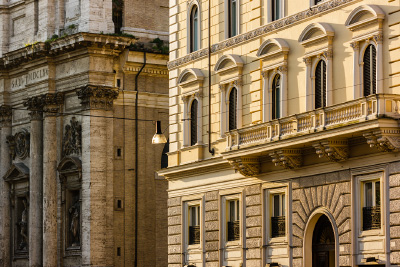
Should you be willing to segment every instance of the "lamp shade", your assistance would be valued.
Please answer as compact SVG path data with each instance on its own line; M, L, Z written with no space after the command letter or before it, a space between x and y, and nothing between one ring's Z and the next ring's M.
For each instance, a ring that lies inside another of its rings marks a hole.
M167 143L167 140L164 134L162 133L161 128L161 121L156 121L156 132L152 139L152 144L160 144Z

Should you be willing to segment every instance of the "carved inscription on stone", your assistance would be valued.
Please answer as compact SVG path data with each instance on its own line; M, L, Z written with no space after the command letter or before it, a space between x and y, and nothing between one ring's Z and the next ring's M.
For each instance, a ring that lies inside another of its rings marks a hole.
M22 160L29 156L30 148L30 135L28 131L24 129L19 132L18 131L15 135L7 136L7 141L6 141L9 147L9 153L11 157L13 160L17 157Z
M65 126L65 133L63 139L63 156L75 155L79 155L81 152L81 147L82 147L81 143L82 135L81 137L82 130L81 126L74 116L72 118L69 124Z
M49 74L48 67L43 67L45 68L42 68L30 71L26 74L22 76L15 78L11 79L11 90L15 90L20 89L24 87L28 84L34 83L48 78Z

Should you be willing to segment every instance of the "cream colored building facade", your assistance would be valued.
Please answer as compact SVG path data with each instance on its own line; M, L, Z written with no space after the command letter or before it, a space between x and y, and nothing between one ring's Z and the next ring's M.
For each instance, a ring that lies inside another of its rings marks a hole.
M159 172L169 181L168 236L168 266L369 266L398 266L400 262L400 162L398 158L400 147L399 111L400 99L400 45L400 4L398 0L329 0L323 1L245 0L174 0L170 2L169 121L169 167ZM209 29L211 37L209 50Z
M160 22L168 20L168 1L160 0L145 3L138 1L94 1L90 0L76 1L12 1L1 1L0 28L0 204L0 266L164 266L167 259L167 227L166 194L167 182L156 175L155 170L160 169L163 146L153 146L151 142L157 120L166 124L168 117L168 57L162 40L168 42L168 25Z

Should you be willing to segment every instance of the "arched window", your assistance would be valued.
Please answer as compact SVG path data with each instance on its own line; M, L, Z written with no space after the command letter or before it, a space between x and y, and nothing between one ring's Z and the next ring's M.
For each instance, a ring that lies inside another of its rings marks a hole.
M228 0L229 4L229 8L228 10L229 16L228 21L229 19L229 37L232 37L237 35L238 34L237 27L238 23L237 13L238 15L237 8L237 0Z
M278 75L275 75L272 86L272 119L276 119L280 118L280 106L281 84L281 75L277 74Z
M320 60L317 65L315 72L315 109L323 107L327 106L326 105L327 85L326 79L327 75L326 74L326 64L324 60Z
M198 106L198 102L196 99L192 101L191 109L191 113L190 130L190 142L191 146L195 145L197 142L197 128Z
M376 62L376 49L374 45L370 44L371 45L368 45L364 53L363 64L363 82L364 90L363 88L364 96L372 95L370 94L376 94L377 73Z
M229 97L229 131L232 130L237 129L237 90L234 86L231 91Z
M199 19L198 8L196 5L192 8L190 18L190 52L193 52L198 50L199 48L198 44L199 42Z

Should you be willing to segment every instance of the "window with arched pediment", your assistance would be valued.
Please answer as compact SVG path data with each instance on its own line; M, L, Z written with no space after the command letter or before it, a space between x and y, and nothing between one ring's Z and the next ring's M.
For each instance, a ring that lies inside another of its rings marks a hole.
M235 87L233 87L230 92L229 97L229 122L228 120L229 126L229 131L236 129L237 129L237 88Z
M383 67L382 63L383 59L383 21L385 18L385 13L378 5L361 5L353 10L348 17L345 23L346 27L353 33L353 41L349 44L353 49L353 66L354 80L353 85L354 91L354 99L373 94L384 93L383 82Z
M319 108L324 107L326 106L327 86L327 81L326 74L327 74L325 61L321 59L318 63L315 69L315 80L314 78L315 86L314 84L315 90L315 102L314 100L315 105L315 109Z

